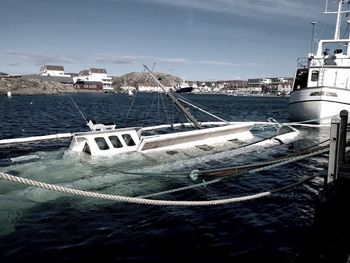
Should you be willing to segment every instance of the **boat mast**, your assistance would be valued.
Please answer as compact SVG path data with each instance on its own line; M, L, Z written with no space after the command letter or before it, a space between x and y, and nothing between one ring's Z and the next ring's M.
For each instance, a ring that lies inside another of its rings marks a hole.
M153 74L151 70L145 65L143 63L144 68L148 71L150 75L167 95L169 96L179 110L194 124L196 128L201 129L202 127L202 126L194 116L181 104L172 92L171 90L167 90L161 83Z
M341 20L342 8L343 0L339 0L339 2L337 16L336 28L335 31L334 40L339 40L340 38L340 34Z
M325 9L324 14L337 14L336 26L335 29L334 40L338 40L340 39L341 25L341 19L343 14L346 14L350 12L350 10L345 10L344 12L342 8L345 1L343 0L338 0L338 10L337 12L333 11L328 11L329 0L327 0ZM349 2L348 0L347 2Z

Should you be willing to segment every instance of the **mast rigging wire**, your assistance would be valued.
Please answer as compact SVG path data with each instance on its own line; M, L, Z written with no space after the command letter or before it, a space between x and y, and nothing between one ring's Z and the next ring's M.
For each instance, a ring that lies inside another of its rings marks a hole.
M80 113L81 115L84 119L87 125L88 122L87 119L79 108L77 104L76 104L74 100L70 95L69 93L68 95L69 97L73 103Z

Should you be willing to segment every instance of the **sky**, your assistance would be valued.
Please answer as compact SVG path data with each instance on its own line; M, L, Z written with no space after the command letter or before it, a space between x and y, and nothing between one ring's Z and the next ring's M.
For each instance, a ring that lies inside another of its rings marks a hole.
M272 77L293 77L298 57L305 57L310 50L312 39L312 27L311 22L316 21L314 39L332 37L336 16L323 14L326 0L102 0L0 0L0 72L15 74L36 74L44 64L64 66L66 73L77 73L81 70L92 68L105 68L110 76L120 76L131 72L144 71L141 62L154 67L154 71L172 74L187 80L227 80Z

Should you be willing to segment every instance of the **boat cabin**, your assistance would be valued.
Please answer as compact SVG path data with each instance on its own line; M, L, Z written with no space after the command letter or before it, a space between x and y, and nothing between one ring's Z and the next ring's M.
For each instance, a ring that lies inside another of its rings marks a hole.
M310 53L308 59L306 60L299 62L293 87L293 91L306 88L325 87L335 87L343 89L350 89L350 81L348 76L350 75L350 56L349 52L350 40L346 39L337 39L335 40L321 40L318 47L316 55Z
M73 135L69 151L73 152L84 153L93 156L103 156L136 151L139 144L141 131L140 128L120 128L122 129L100 130L88 132L77 133Z

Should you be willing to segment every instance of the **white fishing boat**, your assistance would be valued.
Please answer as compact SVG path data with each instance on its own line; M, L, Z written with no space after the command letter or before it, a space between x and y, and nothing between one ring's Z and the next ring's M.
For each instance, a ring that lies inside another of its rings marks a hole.
M303 60L299 59L292 91L289 98L288 111L290 120L295 121L308 121L318 123L328 123L332 116L338 115L341 110L346 110L350 111L350 36L347 38L340 38L342 17L349 14L350 10L343 10L344 5L349 3L342 0L338 0L338 10L335 12L328 11L328 0L326 3L326 9L324 13L329 14L337 14L337 18L335 30L334 39L319 40L316 54L312 54L312 47L307 59Z
M133 97L134 95L134 94L130 88L128 91L128 95L129 97Z

